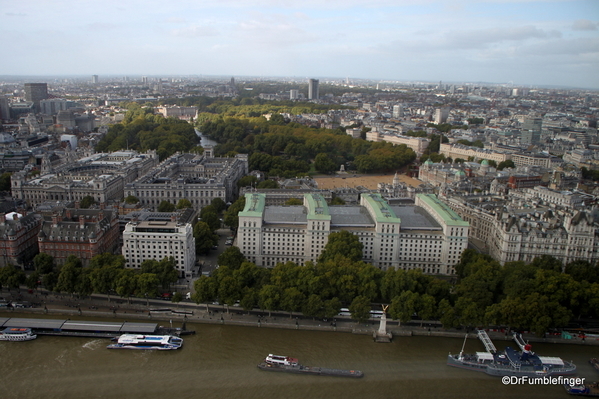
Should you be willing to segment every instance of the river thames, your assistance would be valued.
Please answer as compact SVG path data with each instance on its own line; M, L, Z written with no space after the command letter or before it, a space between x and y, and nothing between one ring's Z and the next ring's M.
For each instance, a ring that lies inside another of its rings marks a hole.
M375 344L369 336L346 333L198 324L188 323L187 328L197 331L195 335L184 337L184 347L176 351L107 350L108 339L39 336L37 340L26 342L0 342L0 397L5 398L253 398L564 398L569 397L561 385L503 385L501 378L446 366L446 354L460 352L463 339L430 337L399 337L389 344ZM360 379L264 372L255 366L269 353L297 357L303 365L356 370L364 371L365 377ZM588 363L590 357L599 357L599 346L535 344L533 349L542 355L555 356L574 361L578 367L578 376L585 377L587 382L596 381L599 376ZM465 352L483 351L484 347L477 339L468 339ZM515 343L494 342L499 349ZM15 313L14 317L32 317Z

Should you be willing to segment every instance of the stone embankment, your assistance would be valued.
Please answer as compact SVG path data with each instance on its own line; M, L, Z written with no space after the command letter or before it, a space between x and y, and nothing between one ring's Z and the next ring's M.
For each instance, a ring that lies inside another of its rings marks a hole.
M79 299L64 295L57 295L49 293L31 293L0 292L0 296L14 303L32 303L35 307L25 308L5 307L0 309L0 317L30 317L25 315L30 315L34 317L46 315L87 318L116 318L128 320L141 320L171 323L176 327L184 322L191 323L217 324L264 328L272 328L306 330L329 332L341 332L372 336L373 332L377 331L379 324L377 318L365 323L357 323L349 318L342 316L327 320L307 318L299 314L272 313L269 317L269 312L259 311L248 312L236 307L226 307L214 304L210 305L187 302L175 303L159 300L137 299L131 302L113 297L109 300L107 296L95 294L85 299ZM424 336L456 338L464 338L466 331L454 330L447 330L437 327L400 326L387 321L387 330L393 337ZM587 337L583 339L575 336L571 339L563 339L559 335L540 338L532 334L524 334L525 341L552 343L587 345L599 345L599 339ZM487 332L494 341L510 341L512 337L504 332L491 330ZM477 339L476 332L469 332L468 338Z

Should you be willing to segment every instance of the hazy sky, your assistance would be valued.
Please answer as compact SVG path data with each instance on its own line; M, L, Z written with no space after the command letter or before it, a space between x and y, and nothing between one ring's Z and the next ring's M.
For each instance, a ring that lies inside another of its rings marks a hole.
M338 77L456 82L470 81L540 85L564 85L599 89L599 0L243 0L0 0L0 75L232 75L319 77Z

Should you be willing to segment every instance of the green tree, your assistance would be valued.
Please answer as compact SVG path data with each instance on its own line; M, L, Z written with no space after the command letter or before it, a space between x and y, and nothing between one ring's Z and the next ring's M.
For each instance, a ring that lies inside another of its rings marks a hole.
M257 188L262 189L275 189L279 188L279 184L274 180L268 179L258 183Z
M360 261L362 258L362 254L363 244L360 242L358 237L346 230L330 234L328 241L319 259L319 263L331 259L335 259L336 255L341 255L353 261Z
M130 195L124 199L124 201L125 203L130 204L136 204L140 202L140 201L136 196Z
M0 177L0 191L11 191L11 177L12 173L8 172L4 172Z
M238 180L237 185L239 187L245 187L256 186L258 182L258 178L254 176L250 175L247 175Z
M211 205L215 210L218 215L226 209L226 203L221 198L215 197L217 198L213 198L211 202Z
M239 268L246 259L237 246L231 246L221 253L218 257L218 264L221 266L227 266L234 270Z
M191 208L193 207L191 203L192 202L185 198L183 198L179 200L176 206L176 209L182 209Z
M56 286L56 290L60 292L65 292L69 294L72 294L76 292L77 281L81 272L81 268L76 266L75 262L67 262L61 267Z
M268 284L263 286L259 292L259 305L261 309L266 309L269 313L269 317L271 316L271 312L278 310L279 306L280 306L281 296L280 288L272 284Z
M194 282L194 288L195 292L191 298L198 304L202 303L206 303L206 309L208 312L208 306L207 302L212 301L216 298L217 288L216 279L203 275Z
M212 209L201 213L201 221L208 225L211 231L213 232L220 228L221 224L220 220L217 214L217 213L212 210L213 208L209 206ZM209 207L204 207L207 208Z
M0 267L0 286L6 286L10 288L17 288L26 281L26 277L24 272L20 269L18 269L12 265L8 265L4 267Z
M193 234L195 239L196 253L198 255L203 255L208 253L212 247L218 243L218 235L215 234L205 222L199 221L194 225Z
M342 307L342 303L339 298L335 297L332 298L324 301L324 312L323 316L327 318L332 318L339 314L340 311Z
M34 267L36 271L43 275L50 273L55 270L55 263L54 259L51 255L41 252L36 255L33 260Z
M86 196L82 198L80 202L80 208L84 209L88 209L89 208L96 203L96 202L93 197L89 196Z
M176 263L174 257L166 257L159 261L152 259L146 259L141 264L140 270L142 274L147 273L156 275L163 289L169 289L171 284L175 283L178 278L178 272L176 269Z
M227 210L224 215L224 223L232 229L236 230L238 226L238 213L244 209L245 205L245 195L234 202Z
M158 212L171 212L175 211L175 205L168 201L161 201L157 209Z
M116 281L116 291L119 296L123 298L127 298L130 303L130 297L134 295L137 290L137 279L136 275L134 271L130 269L122 269L119 274Z
M324 313L324 303L319 295L313 294L308 297L308 298L303 305L302 309L302 313L306 316L314 318L318 317L322 317Z
M289 312L290 318L292 317L292 312L299 312L303 305L305 300L305 296L300 290L295 287L285 288L281 300L281 309L285 311Z
M356 296L348 308L351 314L352 319L356 320L360 323L367 321L370 317L371 305L370 301L367 297L363 296Z
M158 287L160 282L156 274L150 273L142 273L137 275L136 274L137 280L135 285L136 287L136 296L143 298L152 298L158 296Z
M245 310L249 312L258 304L258 291L254 288L245 287L242 291L242 297L240 301L240 306Z
M38 281L40 281L40 277L41 277L40 273L36 271L34 271L34 272L28 275L25 281L25 285L30 289L35 289L39 286Z
M401 322L405 323L411 320L413 315L417 310L418 302L420 298L418 293L410 291L404 291L398 296L394 297L390 305L389 310L389 314L393 319L397 319Z
M502 170L506 168L515 168L515 165L512 160L501 161L497 166L497 170L501 171Z
M303 201L297 198L289 198L285 203L285 205L290 206L292 206L303 205Z
M332 205L344 205L347 203L340 197L336 196L332 199L331 204Z
M325 153L320 153L316 155L314 162L314 166L317 171L321 173L328 174L336 170L337 170L337 165L333 159L331 159L330 155Z
M58 273L53 271L42 276L42 283L45 288L49 291L54 291L54 289L58 280Z

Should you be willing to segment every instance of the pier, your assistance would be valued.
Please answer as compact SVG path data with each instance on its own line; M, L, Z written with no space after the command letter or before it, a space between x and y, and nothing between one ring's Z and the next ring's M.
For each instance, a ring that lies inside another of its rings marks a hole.
M81 337L113 338L122 334L139 334L148 335L159 334L157 335L168 334L179 335L187 332L177 329L160 327L157 323L145 323L106 321L81 321L67 320L20 318L0 318L0 328L14 327L17 328L30 328L38 335L70 336Z

